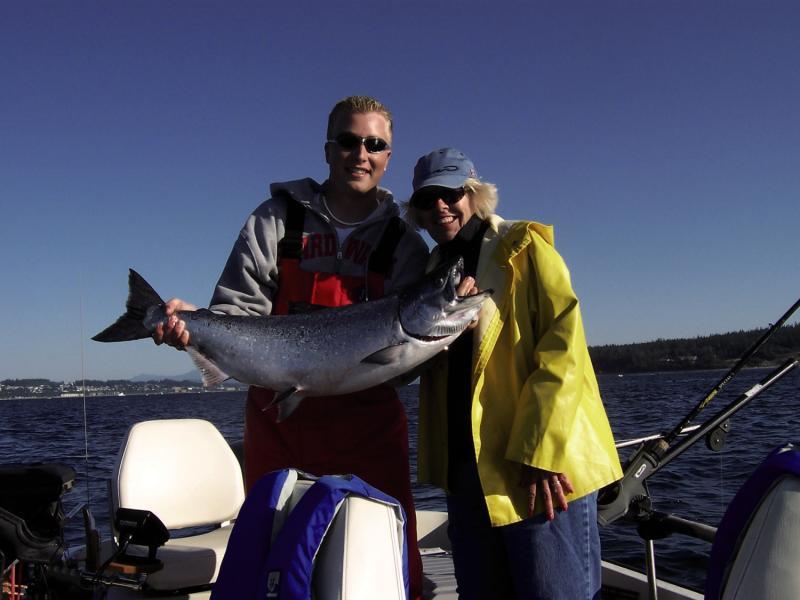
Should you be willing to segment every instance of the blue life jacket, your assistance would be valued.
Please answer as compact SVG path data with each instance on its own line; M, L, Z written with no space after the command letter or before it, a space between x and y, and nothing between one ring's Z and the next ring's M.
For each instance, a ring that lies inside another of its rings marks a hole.
M385 503L393 508L403 523L403 576L406 598L409 593L406 518L399 502L355 476L324 476L315 481L287 516L282 510L298 479L316 479L291 468L270 473L261 478L248 494L236 520L211 596L211 600L248 600L252 599L311 600L312 587L311 582L315 558L327 531L344 499L351 494Z
M258 586L258 577L269 552L274 534L280 524L274 521L290 496L298 477L298 471L287 469L269 473L260 479L250 491L241 507L230 536L217 579L212 588L211 600L223 600L248 597L255 598L255 592Z

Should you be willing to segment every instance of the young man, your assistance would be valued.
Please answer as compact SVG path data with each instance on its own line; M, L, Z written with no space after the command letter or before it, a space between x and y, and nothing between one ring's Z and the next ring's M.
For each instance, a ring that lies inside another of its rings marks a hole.
M405 226L390 192L378 187L391 157L392 123L390 111L373 97L353 96L338 102L330 113L324 150L330 174L322 185L309 178L270 185L270 196L246 220L215 289L210 306L212 311L236 315L286 314L377 299L422 276L429 252L420 235ZM267 409L276 392L251 386L246 407L244 441L246 485L248 489L266 472L293 466L316 475L352 473L400 501L407 512L411 597L421 597L421 563L416 544L415 517L409 477L407 422L404 408L393 387L383 385L361 392L335 397L307 398L287 421L276 423L276 408ZM182 323L174 319L166 331L157 331L156 341L182 346L192 343ZM188 307L177 298L167 303L173 311Z

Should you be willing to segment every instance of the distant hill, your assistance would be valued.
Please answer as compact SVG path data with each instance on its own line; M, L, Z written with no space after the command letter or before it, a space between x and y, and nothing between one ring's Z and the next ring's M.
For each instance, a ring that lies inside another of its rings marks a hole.
M767 329L718 334L702 337L666 340L660 339L650 342L616 345L593 346L588 349L596 371L603 373L617 373L726 368L732 366L756 341ZM786 326L775 332L762 348L753 356L747 366L766 366L776 364L789 357L800 355L800 323L790 326Z
M162 381L168 380L171 381L184 381L201 382L202 378L200 372L196 370L192 370L185 373L176 375L164 375L142 374L135 376L129 380L133 382Z

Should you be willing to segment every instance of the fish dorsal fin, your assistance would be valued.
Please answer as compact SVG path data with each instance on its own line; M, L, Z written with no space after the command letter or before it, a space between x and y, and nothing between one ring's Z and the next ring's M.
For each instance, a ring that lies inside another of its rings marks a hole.
M276 422L280 423L292 414L303 400L303 396L298 393L299 389L293 386L274 396L276 397L262 410L266 410L277 405L278 413Z
M202 375L203 385L207 388L216 386L231 377L224 372L211 360L203 355L195 348L187 345L186 350L195 365Z
M385 347L362 359L362 363L385 365L391 364L399 360L404 346L407 342L400 342L400 343L390 346Z

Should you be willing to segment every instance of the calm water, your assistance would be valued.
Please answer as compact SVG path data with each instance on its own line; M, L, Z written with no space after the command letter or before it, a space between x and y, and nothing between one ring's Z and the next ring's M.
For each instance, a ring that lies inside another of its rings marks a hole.
M230 442L241 440L245 393L205 393L197 394L89 398L86 402L88 425L88 467L85 461L83 399L13 400L0 402L0 463L54 461L72 465L79 472L75 488L63 498L66 512L89 501L103 535L109 534L106 484L121 438L130 425L141 420L171 418L202 418L213 422ZM798 413L800 374L793 372L735 416L725 449L719 453L709 452L701 441L650 480L650 490L657 509L716 525L726 506L749 473L774 446L796 439L800 424ZM721 377L721 372L682 373L600 376L600 386L617 440L671 429L696 404ZM680 536L655 542L660 576L701 588L708 557L709 544ZM602 531L604 557L641 567L643 563L643 545L632 526L617 522ZM700 416L708 417L763 377L767 371L755 370L741 372ZM400 391L408 409L411 434L412 480L415 476L416 420L416 386L411 386ZM414 486L418 508L444 509L443 494L430 486ZM79 514L67 530L68 539L79 542L82 532Z

